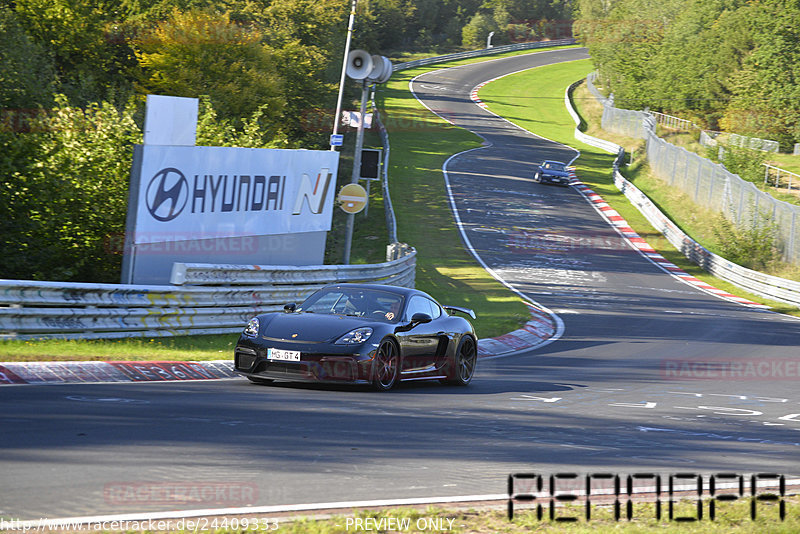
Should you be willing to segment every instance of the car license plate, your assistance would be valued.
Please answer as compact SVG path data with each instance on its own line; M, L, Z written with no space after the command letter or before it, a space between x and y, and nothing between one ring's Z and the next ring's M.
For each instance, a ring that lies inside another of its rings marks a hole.
M292 351L269 348L267 351L267 359L271 360L282 361L300 361L301 353L296 351Z

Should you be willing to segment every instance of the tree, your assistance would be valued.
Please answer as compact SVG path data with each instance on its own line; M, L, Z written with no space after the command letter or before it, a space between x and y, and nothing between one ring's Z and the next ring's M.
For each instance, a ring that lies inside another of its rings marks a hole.
M109 103L93 104L84 110L71 107L64 95L57 95L55 108L38 118L31 133L0 136L5 146L13 148L29 162L4 173L0 201L0 258L4 259L3 277L94 282L118 282L121 259L119 244L124 233L129 176L134 143L141 143L142 132L133 119L137 103L131 100L121 112Z
M120 97L124 103L132 89L132 81L126 72L137 64L132 50L128 45L123 27L118 23L121 17L117 3L112 0L86 0L79 2L72 0L14 0L16 12L29 37L49 51L53 58L58 77L57 91L66 95L72 103L79 106L106 99Z
M196 10L185 12L174 11L170 19L163 22L151 31L141 35L134 40L143 75L140 82L143 90L159 94L188 97L208 95L216 110L224 117L236 120L251 115L258 109L266 109L265 119L272 127L280 122L285 104L284 85L277 68L278 58L276 51L263 43L264 34L255 26L246 27L232 22L229 15Z
M9 8L0 6L0 108L10 112L2 120L18 120L20 116L9 116L19 111L34 109L38 106L49 106L52 102L52 92L55 81L55 72L51 58L43 46L32 41L19 23L17 15Z
M752 48L742 59L741 68L730 76L731 99L720 122L727 131L778 140L786 151L800 138L800 25L800 7L796 1L778 0L761 0L748 5L741 10L742 19L752 39Z

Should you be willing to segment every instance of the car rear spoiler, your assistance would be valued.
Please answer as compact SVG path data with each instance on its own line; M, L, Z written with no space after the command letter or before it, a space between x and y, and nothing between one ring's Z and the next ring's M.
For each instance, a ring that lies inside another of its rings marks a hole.
M476 313L471 309L455 306L444 305L442 306L445 310L459 312L469 316L473 319L476 319Z

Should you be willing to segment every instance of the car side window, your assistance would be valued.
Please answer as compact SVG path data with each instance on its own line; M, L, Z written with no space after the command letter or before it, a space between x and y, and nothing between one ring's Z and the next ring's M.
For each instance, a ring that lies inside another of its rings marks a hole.
M413 296L410 300L406 311L405 320L410 321L414 314L419 313L423 313L427 315L431 314L430 306L427 299L421 296Z
M442 314L442 310L438 304L431 300L427 299L431 309L430 317L431 316L433 320L439 318Z

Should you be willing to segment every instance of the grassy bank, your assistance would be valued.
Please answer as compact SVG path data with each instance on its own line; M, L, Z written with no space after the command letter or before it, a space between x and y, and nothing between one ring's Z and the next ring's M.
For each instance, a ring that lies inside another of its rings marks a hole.
M424 509L391 509L378 512L363 511L348 515L335 516L329 519L298 519L280 524L279 532L290 534L343 534L371 530L381 532L451 532L455 534L493 534L497 533L518 534L533 532L574 534L609 533L640 534L654 532L674 532L698 534L747 533L791 533L800 531L800 501L796 496L785 498L785 519L781 521L778 506L775 502L759 501L755 520L750 517L750 500L746 498L733 502L716 503L714 520L709 519L710 504L708 500L703 501L703 518L697 521L669 519L668 497L662 495L661 518L656 520L656 507L654 503L633 502L632 520L627 520L624 503L619 521L615 518L612 506L592 504L590 521L585 519L585 503L560 507L555 512L556 518L576 518L573 522L549 520L549 507L545 504L543 518L539 519L533 511L516 512L513 521L509 520L505 510L453 510L431 507ZM684 500L676 502L672 510L674 518L697 518L696 501Z
M775 311L800 315L796 308L756 296L722 280L715 278L690 262L663 237L626 198L614 185L611 168L613 157L606 152L577 141L574 137L574 123L563 105L565 88L571 83L584 77L591 69L591 63L579 61L542 67L503 78L483 87L479 97L490 106L491 110L525 128L550 139L578 148L582 154L576 162L579 178L599 194L630 223L632 227L662 255L694 276L728 292L771 306ZM640 141L607 134L598 128L600 108L591 96L579 90L573 100L580 115L588 126L587 133L616 142L634 154L634 167L630 171L643 168L643 145ZM634 177L635 182L651 197L656 197L656 202L667 215L681 224L689 224L684 230L697 239L689 221L680 219L678 207L685 206L684 200L667 191L665 186Z

